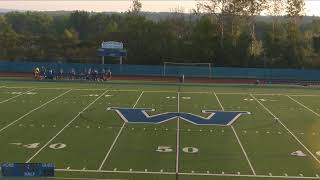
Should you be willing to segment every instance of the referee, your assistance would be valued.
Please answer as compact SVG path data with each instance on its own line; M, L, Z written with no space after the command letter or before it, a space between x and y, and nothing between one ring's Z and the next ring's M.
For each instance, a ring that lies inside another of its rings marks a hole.
M184 74L182 74L179 78L179 83L180 81L178 89L179 93L181 90L181 86L183 82L184 84L185 77L184 79Z

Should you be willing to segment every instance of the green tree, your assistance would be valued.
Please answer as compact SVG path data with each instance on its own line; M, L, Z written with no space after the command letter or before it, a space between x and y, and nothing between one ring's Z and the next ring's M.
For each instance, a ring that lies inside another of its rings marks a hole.
M0 57L4 58L5 59L14 59L16 54L15 53L17 48L18 38L19 38L17 33L9 26L4 26L6 27L0 28L2 29L0 32Z

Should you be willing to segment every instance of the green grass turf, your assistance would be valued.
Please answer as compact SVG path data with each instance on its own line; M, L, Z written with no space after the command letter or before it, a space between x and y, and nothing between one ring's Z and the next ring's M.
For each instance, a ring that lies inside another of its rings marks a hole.
M55 162L57 179L70 178L124 179L140 180L161 179L175 180L177 170L181 180L218 179L242 180L247 179L287 179L298 178L303 179L307 177L315 179L320 172L320 156L316 154L320 149L319 137L320 133L320 91L314 90L247 88L215 87L159 86L95 84L0 81L0 162ZM113 111L108 111L107 107L154 108L156 112L147 112L151 115L166 112L186 112L204 116L203 110L248 111L251 115L243 115L231 126L224 127L216 126L201 126L192 124L181 119L176 119L156 125L146 124L127 124ZM295 151L302 151L306 156L300 157L289 155ZM160 152L156 150L166 147L170 152ZM27 91L33 92L28 94L18 94ZM179 142L177 147L177 132ZM179 124L180 130L176 131ZM177 159L177 150L179 155Z

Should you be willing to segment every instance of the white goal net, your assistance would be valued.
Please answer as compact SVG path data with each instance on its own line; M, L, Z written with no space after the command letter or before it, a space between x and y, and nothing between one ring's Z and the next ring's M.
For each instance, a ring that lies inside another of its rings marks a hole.
M212 67L211 63L184 63L168 62L164 62L163 69L163 76L179 76L183 75L186 77L206 77L211 78L212 72Z

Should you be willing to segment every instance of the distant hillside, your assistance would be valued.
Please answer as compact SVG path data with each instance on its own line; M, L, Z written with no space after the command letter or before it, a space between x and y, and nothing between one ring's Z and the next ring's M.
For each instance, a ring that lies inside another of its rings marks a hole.
M145 18L155 21L160 21L165 19L173 15L173 13L171 12L142 12L143 15L147 17ZM43 13L53 16L67 15L73 12L71 11L40 11ZM305 16L303 19L302 24L306 24L311 22L315 19L316 19L320 20L320 17L318 16ZM257 16L257 21L268 22L272 22L272 17L270 16L259 16L258 18ZM192 14L185 13L183 14L179 14L185 17L185 19L189 19L193 20L197 19L197 16ZM19 11L24 12L24 10L3 9L1 7L0 10L0 14L3 14L14 11ZM109 14L123 14L125 13L115 12L104 12L102 13ZM287 19L284 16L280 18L280 21L284 21ZM90 12L93 13L98 13L96 12Z

